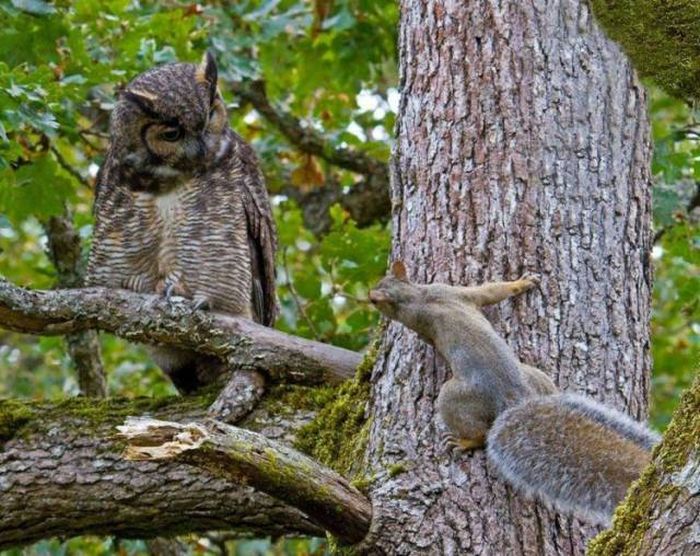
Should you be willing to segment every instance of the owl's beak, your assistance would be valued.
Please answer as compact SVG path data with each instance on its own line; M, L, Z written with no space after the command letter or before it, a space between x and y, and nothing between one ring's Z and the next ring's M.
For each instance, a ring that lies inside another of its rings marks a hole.
M197 153L198 157L202 157L205 155L206 151L206 145L204 140L202 136L201 135L197 137Z

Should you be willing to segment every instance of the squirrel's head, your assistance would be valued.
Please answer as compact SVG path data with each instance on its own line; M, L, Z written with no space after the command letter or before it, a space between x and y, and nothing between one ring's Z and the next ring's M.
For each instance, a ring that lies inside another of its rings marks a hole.
M406 267L402 261L394 261L391 266L391 273L380 281L369 293L369 300L380 312L392 319L401 320L398 316L401 307L415 299L416 295L416 288L408 281Z

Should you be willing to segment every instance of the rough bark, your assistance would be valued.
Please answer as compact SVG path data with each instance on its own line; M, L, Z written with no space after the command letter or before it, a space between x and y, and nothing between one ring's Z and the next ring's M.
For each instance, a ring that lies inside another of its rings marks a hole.
M617 509L612 528L598 536L589 545L589 556L617 556L692 555L700 552L700 375L692 387L683 395L662 442L655 451L653 462L630 491L624 503Z
M73 399L55 404L41 403L0 402L0 549L29 543L52 536L68 537L85 534L106 534L140 538L183 533L233 529L242 533L266 536L288 534L323 535L323 530L298 510L277 499L257 491L243 482L178 462L129 462L123 456L124 442L114 434L127 415L149 414L173 421L190 421L204 416L211 397L134 401ZM277 404L259 408L241 424L266 436L287 443L293 442L295 431L314 415L310 410L287 411L281 416Z
M131 417L118 429L127 440L126 458L131 460L156 461L177 458L218 476L253 486L304 511L313 520L345 543L357 543L363 539L368 530L371 516L370 502L340 475L298 452L259 434L212 420L181 424L149 418L135 418Z
M74 288L80 286L82 282L81 255L81 244L79 235L73 226L71 212L66 210L64 215L51 217L44 225L48 240L48 252L57 274L57 286L64 288ZM99 341L96 332L92 330L87 330L67 335L66 340L68 351L77 372L80 391L84 395L92 397L105 397L107 392L106 378L101 358ZM54 150L55 156L60 157L58 151Z
M264 375L256 371L234 370L230 379L220 391L216 399L209 408L208 412L211 417L227 423L236 423L255 408L264 395L265 389Z
M442 0L402 0L399 45L402 94L392 172L394 256L407 262L410 277L418 282L478 283L493 279L513 279L529 270L542 276L541 291L500 305L487 314L524 362L538 366L551 375L563 390L583 392L640 418L646 418L650 363L648 354L651 276L648 259L651 240L649 179L650 145L644 92L623 55L598 29L585 2L573 0L476 0L468 3ZM367 462L372 485L376 550L402 554L581 554L594 529L566 516L558 516L518 496L490 473L482 451L451 459L438 442L442 428L434 403L446 375L445 365L410 331L394 323L385 334L383 348L373 372L373 410Z
M362 356L352 351L289 335L242 318L192 310L192 302L182 299L168 301L157 296L136 294L125 290L111 290L103 288L90 288L70 290L32 291L20 288L0 279L0 327L17 332L44 335L69 334L93 328L103 330L132 341L172 345L218 356L227 362L229 369L260 371L273 379L310 384L338 383L354 374L354 370Z

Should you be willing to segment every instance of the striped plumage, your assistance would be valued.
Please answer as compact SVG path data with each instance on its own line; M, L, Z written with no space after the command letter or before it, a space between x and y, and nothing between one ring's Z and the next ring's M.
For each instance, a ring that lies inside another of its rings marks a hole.
M94 238L88 266L86 283L147 293L174 294L192 298L201 307L251 318L268 325L274 321L276 310L274 291L274 226L262 175L254 151L229 127L225 109L216 88L216 65L208 55L201 64L172 64L155 68L137 77L122 93L112 116L110 148L98 175L94 212L95 216ZM192 353L155 347L153 356L180 389L189 390L197 386L198 376L212 361Z

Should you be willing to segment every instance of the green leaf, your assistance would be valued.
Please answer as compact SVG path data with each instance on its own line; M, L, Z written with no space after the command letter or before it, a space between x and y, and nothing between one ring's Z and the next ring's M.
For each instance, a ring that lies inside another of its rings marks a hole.
M15 172L5 169L0 180L0 213L5 214L10 221L17 224L32 216L40 219L63 213L65 202L72 197L73 189L70 179L66 178L61 170L51 156L45 154L29 164L24 164Z

